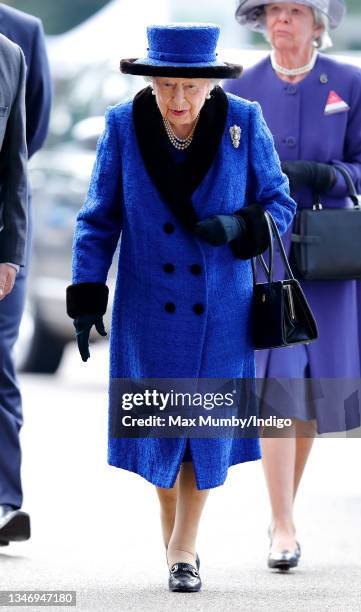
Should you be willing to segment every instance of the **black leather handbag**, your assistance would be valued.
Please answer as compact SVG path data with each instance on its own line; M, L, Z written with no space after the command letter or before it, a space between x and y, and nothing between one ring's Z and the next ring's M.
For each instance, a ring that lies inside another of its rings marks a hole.
M286 347L301 343L308 344L317 339L318 333L316 321L299 283L294 277L290 266L275 222L270 214L265 211L269 234L269 264L268 267L262 255L252 259L252 266L254 286L253 299L253 319L252 323L253 333L253 344L255 350L270 348ZM289 277L284 280L273 280L274 255L273 234L277 241L282 259ZM267 278L267 283L257 283L257 260L259 260Z
M312 208L299 210L295 215L294 232L291 236L291 245L290 260L295 272L296 277L307 280L349 280L361 278L361 210L359 198L349 172L342 166L334 164L335 168L342 173L348 186L349 194L354 206L350 208L323 208L317 195Z

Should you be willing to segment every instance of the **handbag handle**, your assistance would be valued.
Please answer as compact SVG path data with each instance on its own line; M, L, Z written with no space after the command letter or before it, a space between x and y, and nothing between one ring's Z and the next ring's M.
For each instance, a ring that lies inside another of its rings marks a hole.
M264 213L267 224L269 248L269 263L268 267L262 254L257 257L261 264L267 279L272 282L268 279L273 278L274 253L274 248L272 231L269 220L267 216L265 211ZM252 261L254 281L256 285L257 277L257 273L256 262L257 258L253 258Z
M264 213L267 224L269 239L269 265L266 264L264 257L260 255L252 259L252 267L254 283L255 285L257 282L257 270L256 263L257 259L260 261L269 283L273 283L274 254L273 237L275 237L279 246L280 254L286 269L289 275L289 278L294 280L294 276L288 261L282 241L276 224L271 214L265 210Z
M333 167L337 169L343 176L349 191L349 196L353 203L355 208L360 209L360 197L357 193L355 185L349 172L345 167L339 164L333 164Z

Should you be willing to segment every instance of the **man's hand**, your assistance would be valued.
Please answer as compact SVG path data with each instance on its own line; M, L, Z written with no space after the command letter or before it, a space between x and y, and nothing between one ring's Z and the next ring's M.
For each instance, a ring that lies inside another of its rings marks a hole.
M17 272L15 268L5 263L0 263L0 300L4 299L7 295L11 293L15 282Z

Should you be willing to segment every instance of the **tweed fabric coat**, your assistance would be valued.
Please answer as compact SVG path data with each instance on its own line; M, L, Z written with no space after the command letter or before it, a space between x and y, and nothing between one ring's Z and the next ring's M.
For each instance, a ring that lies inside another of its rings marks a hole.
M247 99L259 102L275 141L275 146L282 161L305 160L343 165L353 178L357 191L361 194L361 72L359 68L336 61L320 54L313 69L308 76L296 84L283 81L274 73L269 56L245 71L241 79L227 82L226 89ZM355 280L339 281L313 281L300 282L317 320L319 331L319 339L309 345L299 345L292 348L265 350L256 353L257 377L301 378L305 376L322 379L339 379L340 385L344 384L343 399L348 395L347 379L361 379L361 343L359 339L359 311L356 292L361 283ZM282 416L295 417L307 420L317 419L318 433L341 431L360 426L360 409L352 404L350 408L338 401L331 401L327 406L325 402L290 404L283 409ZM336 169L337 181L333 188L321 198L324 208L352 207L344 177ZM302 188L294 196L299 208L312 206L312 192L307 188ZM326 108L333 92L344 102L328 112ZM286 252L290 252L292 224L283 237ZM284 269L279 258L276 273L283 278Z
M120 235L121 241L110 337L110 383L116 378L162 378L255 377L255 365L250 325L253 282L250 259L237 258L230 245L214 247L195 237L187 227L191 210L173 207L182 184L170 185L171 193L168 201L160 192L166 177L150 176L160 161L156 142L145 141L144 133L153 123L149 105L157 105L147 88L133 100L107 109L105 130L98 144L96 159L86 200L77 217L73 248L73 283L106 283L107 275ZM197 183L190 168L193 210L200 221L213 214L231 214L251 202L259 203L272 214L281 233L285 231L295 213L295 204L289 195L288 180L282 172L272 139L258 105L241 100L220 90L216 96L225 109L223 125L215 122L211 131L206 131L200 149L207 157L210 147L214 149ZM108 463L135 472L154 484L163 487L172 487L176 479L186 446L187 439L157 439L115 438L109 435ZM223 484L231 465L260 458L259 439L190 439L189 443L198 489L205 489ZM233 147L229 129L235 123L242 128L240 148ZM216 102L210 100L200 112L205 116ZM163 267L167 263L174 264L174 271L168 274ZM218 126L219 142L210 144ZM198 125L192 146L197 147ZM147 146L153 155L145 159ZM173 310L166 310L169 303L173 303ZM201 154L196 163L203 164ZM168 174L162 166L159 173ZM159 139L167 137L159 132Z

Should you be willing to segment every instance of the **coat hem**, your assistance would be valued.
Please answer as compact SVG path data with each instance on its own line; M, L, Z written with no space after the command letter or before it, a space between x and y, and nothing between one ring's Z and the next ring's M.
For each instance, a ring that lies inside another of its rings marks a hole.
M282 418L283 417L300 421L303 423L308 423L312 421L316 421L316 427L317 435L338 434L343 433L357 429L361 428L361 422L356 423L358 424L353 423L349 425L341 424L341 423L335 427L323 426L319 422L317 415L313 416L300 416L296 414L291 414L286 416L282 414Z
M259 451L242 458L235 461L229 464L225 476L215 483L210 483L206 481L201 481L197 476L196 469L193 461L197 487L198 490L215 488L224 484L228 475L228 469L236 465L261 459L261 452ZM145 474L142 470L136 471L127 466L116 464L118 462L108 459L108 465L134 473L140 476L153 485L163 488L173 488L180 469L180 464L175 477L172 481L169 478L166 485L163 479L163 481Z

